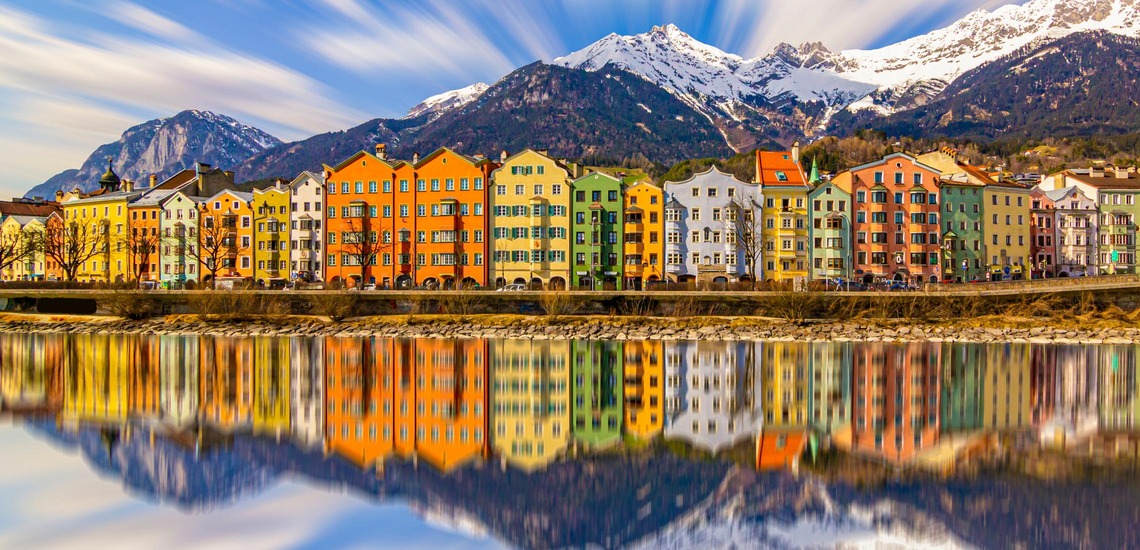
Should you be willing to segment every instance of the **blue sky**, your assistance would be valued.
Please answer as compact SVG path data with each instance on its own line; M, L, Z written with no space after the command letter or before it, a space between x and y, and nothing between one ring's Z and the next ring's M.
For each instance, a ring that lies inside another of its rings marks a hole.
M389 0L0 0L0 164L0 196L17 195L61 170L79 166L96 146L116 140L122 131L134 124L194 107L226 114L290 141L321 132L347 128L375 117L399 117L423 98L480 81L491 83L523 64L553 58L581 48L610 33L635 34L672 22L699 40L747 57L764 55L780 42L820 41L832 49L879 47L944 26L975 9L987 9L1024 0Z

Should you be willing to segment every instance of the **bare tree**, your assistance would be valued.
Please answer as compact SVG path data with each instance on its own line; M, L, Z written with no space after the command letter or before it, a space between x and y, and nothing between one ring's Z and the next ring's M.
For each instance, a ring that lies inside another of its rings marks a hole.
M217 277L217 273L226 259L236 262L238 255L247 248L240 244L237 228L237 216L233 215L222 216L220 221L211 216L202 215L201 220L201 229L196 240L183 238L183 244L189 242L189 246L185 247L185 254L202 265L204 270L209 271L212 289Z
M756 265L763 253L763 245L761 221L761 210L759 205L747 197L736 197L729 200L725 210L724 221L729 244L733 244L742 256L743 261L753 289L755 289L757 280Z
M90 226L73 221L69 223L57 218L49 219L43 234L43 240L41 244L45 256L55 262L63 273L66 281L75 281L77 273L87 262L105 251L105 236L93 231Z
M7 231L0 233L0 271L6 270L15 264L22 261L35 254L40 248L40 242L42 238L39 231L25 229L17 231Z
M156 227L149 228L128 218L126 231L116 238L123 244L127 254L128 264L131 268L130 273L132 280L136 285L145 273L149 271L151 259L157 255L160 238Z
M366 214L361 216L348 218L345 228L341 235L340 251L347 261L343 265L357 265L360 269L360 284L363 285L366 280L369 267L376 265L379 252L389 243L380 243L376 231L372 230L371 219Z

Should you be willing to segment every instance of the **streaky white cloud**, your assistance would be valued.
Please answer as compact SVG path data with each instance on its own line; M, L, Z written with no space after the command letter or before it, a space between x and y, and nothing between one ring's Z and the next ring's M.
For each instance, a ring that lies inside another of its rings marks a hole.
M485 22L473 17L460 5L443 1L389 4L381 7L366 6L357 0L325 0L324 5L335 19L329 25L340 29L333 33L319 33L305 39L310 48L331 62L356 73L369 74L379 71L394 71L393 78L420 77L437 75L458 76L477 79L489 71L504 73L516 68L503 50L489 39L486 33L492 32L494 18L488 13Z
M3 162L10 169L0 176L0 188L15 195L65 168L76 168L95 146L115 140L124 129L148 118L171 115L188 108L218 111L262 128L284 139L298 139L319 132L345 128L366 119L367 115L329 99L334 94L326 86L301 73L269 61L221 49L192 30L135 5L119 1L110 11L110 19L161 35L169 33L179 44L57 26L42 17L11 8L0 7L0 90L8 104L4 117L16 123L0 128ZM55 155L15 156L15 151L57 151Z
M946 24L976 9L991 9L1001 5L1025 2L1010 0L815 0L809 3L801 2L771 1L759 3L763 8L752 15L752 31L749 39L742 44L740 54L746 57L761 56L771 52L775 46L784 42L798 45L804 42L821 42L833 51L854 48L865 48L909 21L941 13L950 14ZM750 7L759 4L754 0L725 0L725 12L750 13Z

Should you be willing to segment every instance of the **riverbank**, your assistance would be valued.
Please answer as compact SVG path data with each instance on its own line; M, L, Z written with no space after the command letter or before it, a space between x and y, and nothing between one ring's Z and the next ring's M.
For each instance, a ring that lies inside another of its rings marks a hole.
M700 340L719 341L764 340L850 342L949 342L982 343L997 342L1075 344L1140 344L1140 320L1131 315L1101 314L1052 318L1016 317L984 317L956 320L858 320L791 323L777 319L754 317L697 317L679 318L657 317L479 315L398 315L354 318L336 322L327 317L286 315L243 318L176 315L138 320L107 316L76 316L0 313L0 333L115 333L164 335L197 334L223 336L310 336L420 338L483 338L560 340Z

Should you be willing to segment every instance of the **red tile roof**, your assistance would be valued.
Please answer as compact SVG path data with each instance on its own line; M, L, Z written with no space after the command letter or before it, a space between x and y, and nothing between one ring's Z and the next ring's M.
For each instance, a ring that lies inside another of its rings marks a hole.
M0 215L7 216L16 216L14 215L28 216L45 217L58 210L59 206L55 203L34 203L12 202L0 202Z
M794 186L807 187L806 178L799 165L793 161L791 152L776 152L756 151L756 164L757 182L766 186ZM785 177L784 182L777 176L777 172L782 172Z

